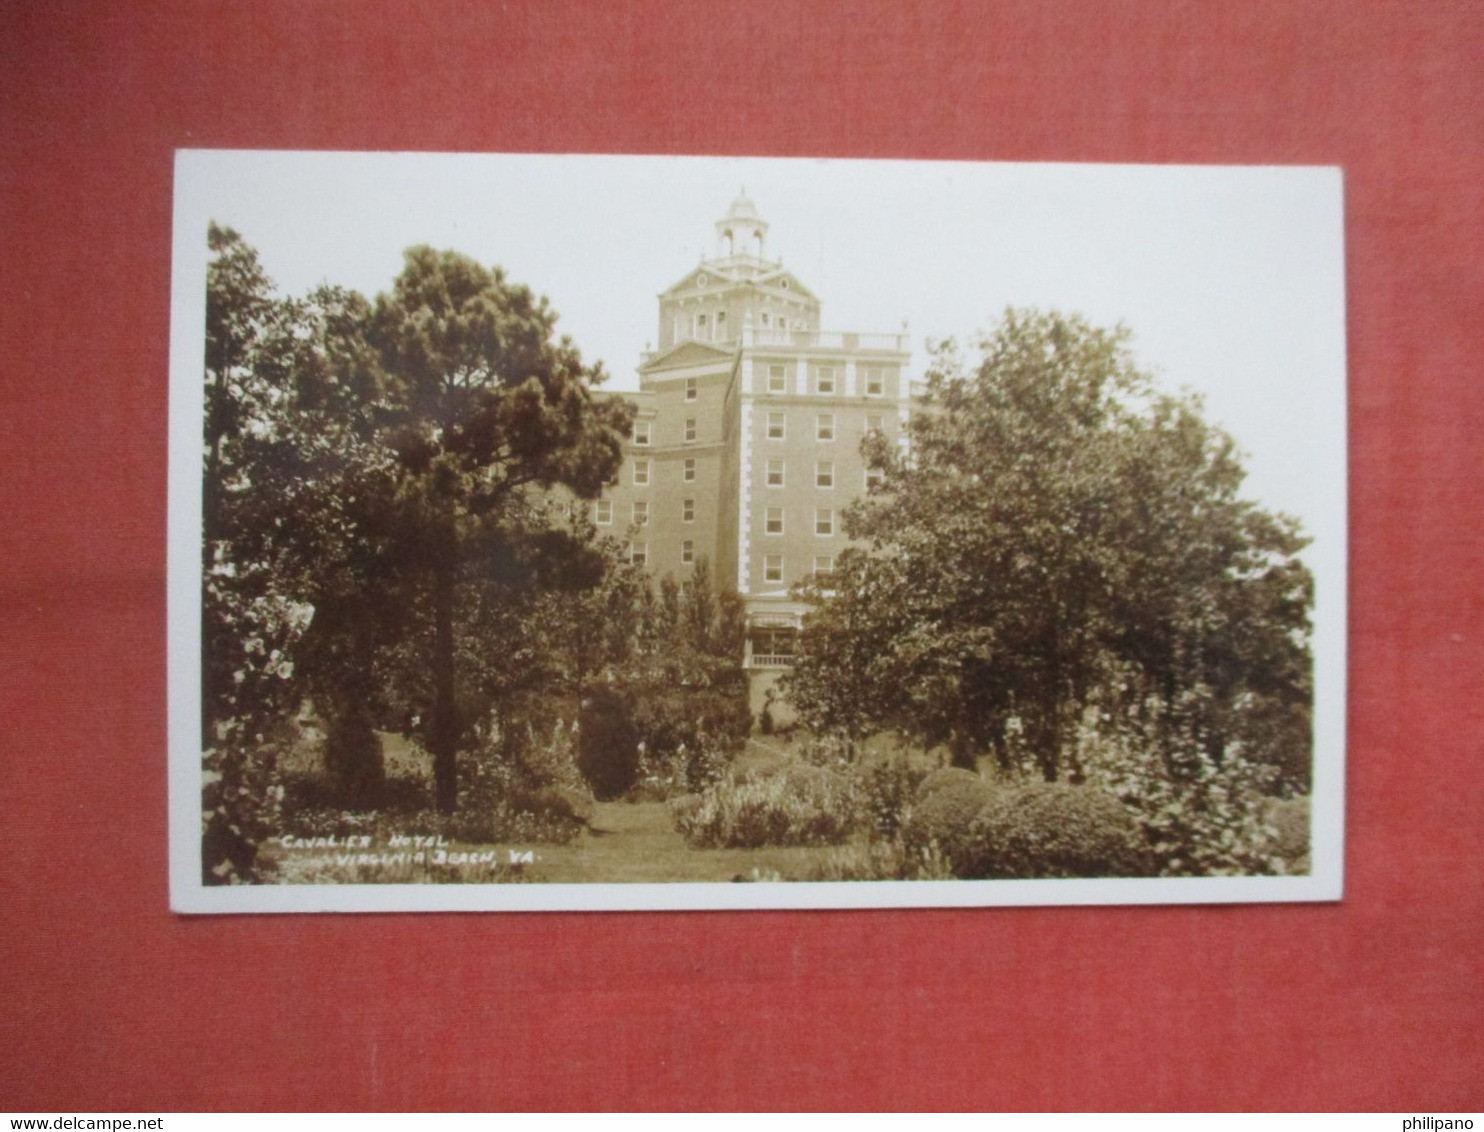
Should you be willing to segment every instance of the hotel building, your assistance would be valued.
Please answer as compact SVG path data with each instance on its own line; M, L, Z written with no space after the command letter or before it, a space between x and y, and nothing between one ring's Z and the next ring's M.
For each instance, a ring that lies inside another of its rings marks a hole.
M683 579L701 558L710 560L718 588L733 588L744 599L748 625L746 658L753 710L759 711L780 670L789 666L806 605L790 596L791 587L812 574L829 572L845 544L840 512L868 486L860 442L870 430L901 438L910 409L907 334L823 331L820 300L797 275L766 256L768 226L744 192L716 224L716 255L705 259L659 295L657 348L643 354L639 368L638 415L618 480L593 507L599 529L630 533L630 554L657 575Z

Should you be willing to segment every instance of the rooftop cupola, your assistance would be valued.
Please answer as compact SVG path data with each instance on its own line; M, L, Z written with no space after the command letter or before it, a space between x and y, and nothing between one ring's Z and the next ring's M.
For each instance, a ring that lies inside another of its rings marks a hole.
M727 215L716 223L718 257L724 259L744 255L762 259L768 225L760 216L753 201L745 194L745 187L728 209Z

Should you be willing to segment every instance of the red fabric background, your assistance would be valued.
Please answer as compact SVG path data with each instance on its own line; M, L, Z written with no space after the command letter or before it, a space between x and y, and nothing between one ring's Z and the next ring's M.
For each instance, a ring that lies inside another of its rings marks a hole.
M1406 6L1338 3L668 4L318 3L68 5L15 0L0 7L0 296L0 720L0 890L0 1109L673 1107L1346 1108L1432 1111L1484 1108L1480 504L1484 9L1464 2ZM1080 161L1340 164L1346 168L1350 367L1352 599L1347 898L1332 906L731 914L475 915L174 918L166 902L164 571L167 334L172 151L176 146L709 153Z

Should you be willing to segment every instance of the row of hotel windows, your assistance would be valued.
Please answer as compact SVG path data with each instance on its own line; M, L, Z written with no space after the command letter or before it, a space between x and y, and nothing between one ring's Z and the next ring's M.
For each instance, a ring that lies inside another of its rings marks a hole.
M647 447L651 445L652 437L652 426L650 421L639 421L634 424L632 440L633 444L638 447ZM686 418L684 424L684 443L689 444L695 443L697 438L697 418Z
M593 522L600 525L612 525L614 518L614 506L612 500L599 500L593 504ZM640 500L632 503L632 522L637 525L646 525L649 517L649 506L647 501ZM682 520L687 523L695 521L695 500L691 498L683 499L682 512Z
M815 437L817 441L830 442L836 438L835 413L818 413L816 417ZM786 413L782 411L769 411L766 418L766 439L781 440L786 438ZM637 447L647 447L651 445L652 435L651 421L635 422L633 434L633 444ZM865 433L882 432L884 420L881 414L870 414L865 417ZM697 436L697 419L685 418L684 442L688 444L695 443Z
M782 440L786 438L787 413L780 411L768 411L766 418L765 438L771 440ZM835 413L818 413L816 417L815 440L823 442L833 442L836 438ZM865 433L880 433L883 428L883 417L877 413L865 417Z
M813 392L818 395L834 395L839 388L837 368L830 366L817 366L814 371ZM885 395L885 370L881 367L862 367L862 384L864 395L868 397L881 397ZM782 364L769 364L767 379L767 393L782 394L788 392L787 367Z
M784 556L780 554L769 554L764 556L764 581L768 583L782 583L784 579ZM648 544L644 542L630 543L629 558L633 564L642 566L648 563ZM815 574L823 576L832 573L834 568L834 557L830 555L815 555L813 559ZM681 544L681 563L692 565L695 561L695 549L693 540L683 540Z
M781 488L785 486L786 464L783 459L769 459L766 466L766 485L770 488ZM815 487L833 489L836 484L835 466L833 461L817 461L815 467ZM651 461L646 459L635 459L633 469L633 486L649 486L651 482ZM864 487L869 488L882 482L883 474L879 469L869 468L865 470ZM682 472L682 482L693 482L695 478L695 459L689 458L684 461Z
M834 508L815 508L814 533L821 537L833 537L837 531ZM784 507L767 507L765 511L764 532L771 537L784 535ZM593 506L593 522L599 525L612 525L614 520L614 508L612 500L599 500ZM632 523L637 526L648 525L650 515L648 501L639 500L632 503L631 508ZM682 521L692 523L695 519L695 499L684 499L682 510Z
M677 342L688 337L698 340L727 341L727 310L716 311L715 319L709 319L707 313L699 313L692 317L681 314L674 315L674 337ZM803 322L796 319L792 321L780 314L775 317L767 310L760 313L761 327L783 330L793 329L800 330L805 328Z

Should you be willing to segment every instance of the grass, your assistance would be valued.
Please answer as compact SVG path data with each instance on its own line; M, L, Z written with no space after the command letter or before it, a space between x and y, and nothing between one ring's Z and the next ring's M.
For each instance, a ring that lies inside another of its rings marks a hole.
M666 802L599 802L589 828L568 844L500 843L489 845L454 843L446 847L447 853L494 853L496 865L436 865L430 861L365 864L336 863L337 853L324 851L289 851L270 843L263 854L278 865L282 884L362 883L647 883L787 880L807 878L836 852L839 847L786 847L693 849L673 827ZM430 781L431 767L427 753L398 734L382 732L380 736L388 777ZM786 738L752 739L737 760L738 767L770 765L795 756ZM289 768L302 774L318 771L318 751L307 744L290 754ZM388 845L376 843L365 851L372 853L390 853ZM512 857L530 853L530 862L512 866Z
M831 853L829 847L788 847L745 849L698 849L690 847L672 825L667 806L660 802L636 803L600 803L590 831L565 846L530 846L536 858L526 869L527 880L558 883L725 882L737 880L799 879Z
M454 841L443 848L450 857L465 855L459 864L435 864L430 857L421 863L406 860L369 864L345 861L363 852L375 855L396 853L383 844L339 852L331 850L293 851L270 845L264 855L279 866L280 884L361 883L625 883L714 882L801 879L827 860L831 847L732 849L692 849L673 827L665 802L599 803L590 829L566 845L501 843L487 846ZM529 853L530 863L511 863Z

